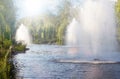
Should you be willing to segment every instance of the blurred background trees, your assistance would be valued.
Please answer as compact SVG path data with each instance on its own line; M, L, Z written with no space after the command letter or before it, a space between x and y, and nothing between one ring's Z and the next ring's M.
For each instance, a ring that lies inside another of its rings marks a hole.
M4 47L5 50L6 48L7 50L12 43L12 37L15 31L15 27L14 27L16 19L15 16L16 18L15 12L15 8L12 0L0 0L0 52L2 52Z
M14 39L16 29L22 24L20 23L22 23L29 28L30 31L33 38L33 43L44 44L44 43L49 44L64 44L65 38L66 27L68 26L71 21L73 17L76 17L77 20L77 8L73 8L75 7L74 5L75 1L76 1L78 4L80 0L75 0L74 3L73 4L72 0L60 0L59 3L60 5L56 6L57 10L56 12L52 12L48 10L46 13L34 16L35 17L26 17L28 16L18 19L16 22L16 11L17 11L15 6L13 0L0 0L0 48L3 47L3 42L4 43L8 42L5 44L4 44L6 48L7 47L9 47L10 44L12 44ZM118 34L117 34L119 41L120 39L120 0L117 1L119 2L116 2L116 6L117 22ZM6 45L9 44L7 45L9 46L6 46Z
M117 36L119 44L120 42L120 0L118 0L116 3L116 7L115 7L117 18Z
M17 26L21 25L19 24L22 23L26 26L29 27L30 30L33 38L33 43L37 43L42 44L42 43L47 44L64 44L65 34L66 28L69 23L72 19L70 11L72 6L72 2L69 0L61 0L60 3L62 5L58 5L57 8L58 11L56 13L54 12L48 11L45 13L41 15L38 15L34 17L26 17L22 18L17 22L16 26Z

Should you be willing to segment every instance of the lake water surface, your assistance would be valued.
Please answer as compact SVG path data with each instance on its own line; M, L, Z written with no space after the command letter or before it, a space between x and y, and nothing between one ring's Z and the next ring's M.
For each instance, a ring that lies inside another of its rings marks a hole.
M69 59L72 57L67 55L67 47L63 46L53 45L34 45L36 44L27 47L31 48L25 53L18 54L13 57L14 62L13 62L16 69L15 75L16 79L120 79L120 65L119 63L113 64L93 64L73 63L64 63L54 62L54 60L59 59ZM74 58L75 59L78 57Z

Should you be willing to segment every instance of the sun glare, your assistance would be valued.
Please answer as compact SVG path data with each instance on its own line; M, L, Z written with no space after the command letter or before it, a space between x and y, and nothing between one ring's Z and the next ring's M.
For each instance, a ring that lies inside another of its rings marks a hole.
M33 16L34 18L34 16L46 13L48 11L55 12L56 8L56 7L59 3L59 1L57 0L15 0L15 5L16 5L18 9L17 13L18 15L18 19L21 18L28 16L31 16L29 17Z
M41 9L42 5L40 2L40 0L26 0L24 4L24 8L26 13L28 16L32 16L38 14L42 8Z

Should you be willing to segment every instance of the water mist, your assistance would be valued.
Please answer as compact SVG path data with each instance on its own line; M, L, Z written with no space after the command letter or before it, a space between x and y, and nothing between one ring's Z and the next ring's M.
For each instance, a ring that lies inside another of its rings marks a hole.
M22 24L21 24L18 29L17 29L15 38L18 43L27 44L27 45L32 43L31 36L29 31L27 27Z
M74 49L78 50L74 52L77 52L79 55L79 57L87 58L91 57L93 59L95 58L108 59L106 58L111 59L111 57L113 58L115 57L112 57L113 52L117 52L117 48L116 33L116 23L115 8L114 10L115 3L113 1L107 0L86 0L82 5L81 7L80 5L80 10L78 11L79 15L79 18L76 19L74 18L67 28L66 41L67 45L70 46L71 46L70 51L68 51L68 54L71 50L72 47L72 50L76 50Z

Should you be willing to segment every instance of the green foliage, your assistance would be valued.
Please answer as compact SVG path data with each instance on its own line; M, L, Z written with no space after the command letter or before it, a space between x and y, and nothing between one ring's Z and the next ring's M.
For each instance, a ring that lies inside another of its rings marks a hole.
M2 58L4 57L0 58L0 79L15 79L10 77L12 77L12 75L9 75L13 73L9 73L11 72L11 68L12 66L9 62L8 64L8 59L6 58Z
M14 0L0 0L0 79L9 79L9 77L8 77L10 73L9 74L10 70L10 64L8 62L8 58L9 50L8 52L10 45L12 45L12 40L11 38L14 32L15 15L15 11L14 6L12 1Z
M14 50L17 51L25 51L26 45L22 45L22 43L18 43L20 44L16 44L14 47Z
M4 41L3 39L3 46L5 49L9 49L9 48L12 44L11 40L9 40L5 39Z
M120 11L120 0L118 0L116 4L116 12L119 13Z
M63 1L59 1L61 5L58 5L57 10L58 10L57 14L53 14L52 12L48 11L47 13L33 17L27 17L23 18L16 23L16 26L18 26L22 23L27 26L28 26L32 35L33 39L33 43L39 43L54 44L52 43L57 44L62 44L64 43L65 35L65 31L67 26L71 20L71 18L72 18L70 13L70 9L72 5L70 4L73 3L69 0L63 0L65 1L61 0Z
M2 41L6 39L8 40L12 40L11 37L13 34L14 30L15 16L15 11L14 6L12 0L0 0L0 38L2 38Z
M15 17L15 12L14 7L12 1L13 0L0 0L0 54L2 57L6 55L7 50L9 49L10 45L12 45L12 41L11 37L13 34L14 29Z
M6 53L6 50L10 49L9 48L11 44L12 46L12 37L14 30L15 16L15 11L14 6L12 0L0 0L0 54Z
M119 43L120 41L120 0L118 0L116 4L116 9L117 21L117 36Z

